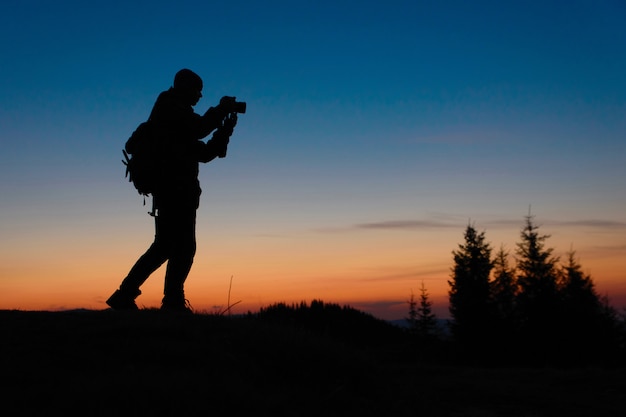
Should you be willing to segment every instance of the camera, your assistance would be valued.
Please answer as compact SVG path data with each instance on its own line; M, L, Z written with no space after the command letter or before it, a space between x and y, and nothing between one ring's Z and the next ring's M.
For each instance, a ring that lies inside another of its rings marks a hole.
M242 114L246 112L246 102L237 102L235 97L225 96L220 100L220 104L230 113L242 113Z
M235 101L234 103L235 111L233 112L238 113L246 113L246 102L239 102Z

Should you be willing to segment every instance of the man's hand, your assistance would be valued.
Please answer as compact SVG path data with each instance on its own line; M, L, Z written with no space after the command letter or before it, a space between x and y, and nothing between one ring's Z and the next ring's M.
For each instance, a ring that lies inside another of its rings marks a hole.
M211 141L215 143L218 148L218 152L217 153L219 158L225 158L227 151L227 147L235 126L237 122L237 113L230 113L224 118L223 125L217 129L214 133Z
M224 119L223 124L223 128L228 129L232 135L233 130L237 123L237 118L238 120L237 113L232 112L234 113L231 113Z

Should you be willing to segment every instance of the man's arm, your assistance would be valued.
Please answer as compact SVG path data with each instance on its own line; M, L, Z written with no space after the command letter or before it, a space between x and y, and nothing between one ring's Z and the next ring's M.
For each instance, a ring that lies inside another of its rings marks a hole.
M194 138L201 139L207 136L210 132L219 127L224 123L228 125L230 121L233 128L236 123L236 114L240 112L245 112L246 106L246 102L237 102L235 97L227 96L223 96L216 107L212 107L207 110L203 116L200 116L201 121L197 123L198 129L194 133ZM232 128L230 133L232 135Z
M227 148L230 137L232 134L237 121L237 117L236 113L232 113L225 118L223 124L214 133L211 139L205 143L201 141L198 141L198 146L196 150L199 162L208 162L218 157L222 158L226 156Z

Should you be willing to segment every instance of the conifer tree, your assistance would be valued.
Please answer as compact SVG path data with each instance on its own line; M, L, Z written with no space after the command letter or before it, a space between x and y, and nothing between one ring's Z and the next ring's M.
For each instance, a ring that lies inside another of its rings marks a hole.
M534 361L552 361L556 354L557 343L562 337L559 326L559 320L562 310L562 305L558 288L558 271L557 266L558 258L552 255L554 249L545 247L545 241L551 236L538 234L538 226L534 224L533 217L529 214L526 218L526 222L521 232L521 240L517 245L517 278L519 286L519 293L517 297L517 311L519 315L521 335L524 344L527 348L525 354Z
M489 275L493 266L491 259L491 247L485 240L485 232L478 233L471 224L466 227L464 235L465 244L459 244L458 250L453 251L454 263L451 278L448 282L450 286L449 294L450 310L452 317L450 325L454 337L462 348L470 353L484 345L491 328L493 316L491 312Z
M517 261L518 281L520 288L520 293L518 299L522 304L522 308L528 310L532 307L535 311L523 311L527 314L544 314L551 311L556 304L558 299L557 282L558 278L557 267L558 258L552 256L553 248L545 248L545 241L551 236L547 235L539 235L538 228L533 222L533 216L529 215L526 219L526 223L521 232L521 241L517 245Z
M615 314L607 303L602 300L597 293L591 276L584 273L575 256L575 251L571 250L567 255L567 263L562 266L560 288L563 306L563 317L560 325L563 333L563 342L568 345L567 351L570 355L570 361L580 362L584 360L588 362L594 356L608 354L607 349L611 350L616 345L617 341L615 332L616 326Z
M417 332L417 327L418 313L417 302L414 294L412 290L411 292L410 298L407 302L409 306L409 311L408 316L406 320L408 324L410 332L416 334Z
M590 275L583 273L581 266L577 261L575 257L575 251L567 252L567 262L562 268L562 275L560 285L566 316L577 322L583 322L597 316L602 309L602 303L595 289L595 286Z
M515 270L509 266L508 258L510 254L501 246L494 259L493 278L491 285L491 294L494 307L494 312L501 329L507 328L512 330L515 326L515 303L518 290L515 274Z
M428 338L436 336L437 330L437 319L432 310L432 302L430 301L428 292L423 282L422 282L420 290L420 301L419 306L417 309L417 319L416 326L418 335L422 338Z

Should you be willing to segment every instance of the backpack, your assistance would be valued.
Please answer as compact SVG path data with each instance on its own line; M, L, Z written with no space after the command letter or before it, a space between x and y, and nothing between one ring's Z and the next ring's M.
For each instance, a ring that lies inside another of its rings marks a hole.
M144 206L146 196L153 195L158 184L162 169L162 157L157 136L156 137L154 127L149 120L140 124L132 134L125 144L125 149L122 151L125 158L122 162L126 167L126 172L125 176L134 186L140 195L144 195Z

